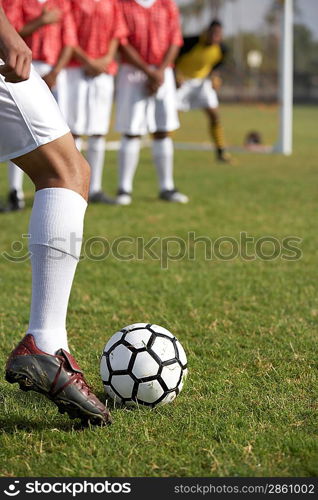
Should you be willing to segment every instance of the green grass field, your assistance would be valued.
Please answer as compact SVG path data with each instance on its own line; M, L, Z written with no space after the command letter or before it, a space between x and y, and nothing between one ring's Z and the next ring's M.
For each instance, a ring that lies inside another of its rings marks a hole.
M317 213L318 149L317 134L318 108L296 107L295 112L295 154L291 157L239 154L234 166L219 166L209 152L178 151L175 158L177 186L192 197L187 207L158 202L155 175L149 150L144 150L136 179L134 204L129 207L89 206L84 237L103 236L111 242L121 236L152 238L177 236L186 239L189 231L215 239L221 236L237 238L242 231L256 238L270 235L281 240L289 235L301 238L302 258L296 261L284 260L278 256L275 260L205 260L203 246L198 245L195 260L184 259L170 262L167 270L162 270L160 262L152 259L123 261L110 257L102 261L83 260L79 266L71 299L68 322L70 345L96 392L101 396L103 391L99 378L99 356L106 340L118 329L133 322L153 322L169 328L182 342L188 354L189 378L184 390L174 403L159 409L113 410L114 424L111 428L79 430L51 404L38 395L19 392L18 387L0 381L0 476L309 476L318 474L317 339L318 300L317 287ZM27 328L31 274L29 263L10 263L0 256L1 309L0 316L1 365ZM229 144L241 144L246 131L257 127L268 144L275 140L278 114L274 107L224 106L223 113ZM22 213L2 215L0 219L1 252L10 251L11 243L26 233L32 199L32 186L27 183L28 209ZM200 112L182 116L183 127L175 136L180 141L207 141L206 124ZM114 194L116 183L116 154L108 153L104 188ZM6 170L2 168L0 194L4 197L6 189ZM133 251L134 245L128 242L120 247L123 254ZM171 244L170 253L178 249Z

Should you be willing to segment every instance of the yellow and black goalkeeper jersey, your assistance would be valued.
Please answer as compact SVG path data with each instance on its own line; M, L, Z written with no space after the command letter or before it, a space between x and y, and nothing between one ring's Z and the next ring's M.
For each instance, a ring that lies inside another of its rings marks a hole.
M226 52L226 47L222 44L205 45L203 37L196 36L198 37L189 37L184 39L184 45L182 48L178 59L176 65L177 72L181 73L186 78L198 78L203 79L207 77L211 72L222 64L224 60Z

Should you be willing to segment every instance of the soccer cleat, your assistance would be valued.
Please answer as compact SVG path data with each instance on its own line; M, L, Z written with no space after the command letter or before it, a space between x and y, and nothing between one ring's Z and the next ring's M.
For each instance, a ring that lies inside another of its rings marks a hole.
M131 193L129 193L123 190L119 190L117 194L116 201L117 204L120 205L130 205L132 201L132 197Z
M116 200L113 199L109 197L102 191L99 191L89 195L89 202L91 203L110 204L116 204Z
M8 211L17 211L21 210L25 208L25 201L23 196L19 196L17 189L13 189L9 192L8 197Z
M58 350L55 355L50 355L37 348L33 335L27 334L11 354L7 362L5 376L8 383L19 383L20 389L27 391L31 390L43 394L56 404L60 413L67 413L71 419L80 418L83 425L91 424L103 426L111 423L111 418L107 409L91 391L84 378L82 372L74 358L69 353L62 349Z
M218 162L231 164L232 160L231 155L224 150L223 148L220 148L216 150L216 158Z
M181 193L175 189L171 190L166 190L161 192L159 196L161 200L172 202L185 204L188 203L189 199L187 196Z

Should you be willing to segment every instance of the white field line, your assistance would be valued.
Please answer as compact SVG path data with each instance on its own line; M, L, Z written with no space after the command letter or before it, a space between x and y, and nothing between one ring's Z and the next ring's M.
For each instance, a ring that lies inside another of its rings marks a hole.
M210 143L206 142L201 143L195 142L174 142L174 146L176 150L193 151L213 151L216 149ZM264 146L263 149L256 151L247 150L246 148L238 146L231 146L227 148L230 152L241 153L247 152L251 153L264 154L269 154L274 152L275 148L271 146ZM107 151L118 151L120 147L120 141L107 141ZM148 139L143 139L141 146L144 148L150 148L152 144L152 140ZM83 140L83 150L86 150L87 146L87 142Z

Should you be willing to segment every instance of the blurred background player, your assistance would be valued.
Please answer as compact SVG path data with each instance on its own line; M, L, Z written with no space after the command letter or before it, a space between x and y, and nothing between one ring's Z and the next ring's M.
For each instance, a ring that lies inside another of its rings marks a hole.
M222 25L219 21L214 20L208 29L200 36L189 37L184 39L184 44L181 50L176 66L176 71L178 87L177 95L178 97L178 109L181 111L187 111L191 109L200 109L204 110L208 117L210 134L216 148L216 157L218 161L225 162L230 162L230 155L225 151L225 145L223 128L220 120L218 99L216 91L220 84L220 79L214 72L223 63L226 52L226 49L222 42L223 38L223 32ZM212 81L214 79L214 89Z
M172 0L119 0L119 4L122 10L128 30L128 36L121 41L122 65L119 71L117 101L117 115L116 126L118 131L122 133L122 137L119 155L119 189L117 199L118 204L127 205L131 203L131 196L135 171L138 163L142 136L149 132L153 134L153 156L158 174L160 186L160 198L167 201L185 203L189 201L187 197L175 189L173 174L173 143L169 133L179 127L176 105L176 90L174 76L172 67L183 42L180 28L178 8Z
M69 353L66 326L66 317L70 293L81 249L84 216L86 211L89 180L89 166L76 148L71 134L61 115L56 102L43 81L31 65L32 53L9 23L2 9L0 0L0 162L11 158L28 174L36 189L29 230L30 236L29 242L32 267L32 296L29 326L27 334L12 352L6 364L6 380L10 383L19 383L21 389L32 390L45 395L58 406L60 413L67 412L71 418L79 417L85 423L104 425L110 423L110 415L106 408L90 390L76 361Z
M126 30L120 9L116 0L71 0L71 6L77 31L78 45L74 51L74 58L64 72L60 87L58 102L74 136L78 149L82 148L81 136L88 135L87 159L91 167L91 178L89 202L109 203L112 201L102 192L102 180L105 152L105 136L108 132L113 100L114 88L114 76L117 71L117 64L114 60L118 47L119 39L126 35Z
M36 70L45 81L56 96L56 85L58 76L65 65L69 60L72 53L72 47L76 45L75 29L68 0L3 0L3 8L9 20L25 41L33 53L33 64ZM14 163L9 162L8 169L9 183L8 210L18 210L24 208L23 173Z

